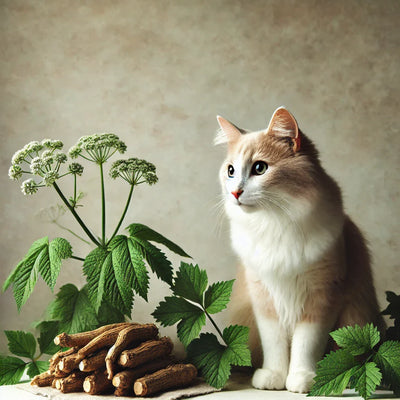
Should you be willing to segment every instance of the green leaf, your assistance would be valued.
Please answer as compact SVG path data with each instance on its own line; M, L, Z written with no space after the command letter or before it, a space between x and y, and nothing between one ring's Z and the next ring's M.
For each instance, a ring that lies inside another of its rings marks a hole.
M198 311L202 312L201 309L182 298L172 296L168 297L165 297L164 301L160 302L156 309L151 315L163 326L169 326L173 325L182 319L186 319L191 317L193 315L197 315Z
M360 395L362 397L366 400L370 397L372 393L376 390L376 388L380 383L382 378L382 374L374 362L369 362L362 365L354 371L350 381L350 387L356 389Z
M52 290L56 283L57 278L59 274L63 258L64 259L70 258L72 255L72 248L70 243L65 239L58 237L51 241L49 245L48 251L49 263L50 261L51 281L50 286Z
M106 300L125 315L130 315L133 301L133 292L132 295L130 304L126 304L126 295L127 289L123 286L122 286L125 298L123 298L119 285L124 285L119 276L119 284L118 283L112 259L112 255L110 251L102 248L95 248L86 258L83 265L83 271L87 278L87 285L89 297L97 312L98 312L104 300ZM120 275L120 270L117 271Z
M204 298L204 305L208 313L213 314L221 311L226 308L229 302L233 286L234 280L227 281L217 282L209 286L205 293Z
M228 355L229 361L232 365L243 366L251 366L251 354L248 346L249 332L249 328L245 326L232 325L225 328L222 335L225 342L227 346L226 352Z
M62 259L69 258L72 254L71 246L68 241L62 238L56 238L50 244L47 236L34 242L25 256L9 276L3 286L4 291L13 283L13 290L18 309L20 310L22 306L30 296L37 281L39 272L47 284L53 291L61 267Z
M217 339L216 336L210 333L204 333L206 334L201 334L199 338L192 341L187 348L188 359L200 370L206 382L212 386L217 388L221 388L224 386L230 375L231 367L229 360L229 355L226 351L226 347L220 344Z
M156 274L158 278L169 284L173 283L172 282L172 266L170 261L166 257L164 253L159 249L148 241L133 237L133 241L139 246L138 248L140 251L142 256L150 267L152 271Z
M372 350L375 345L379 343L380 338L380 334L377 328L371 324L367 324L362 328L357 325L353 326L355 327L350 326L341 328L335 331L330 334L335 341L341 348L345 349L349 352L354 356L364 354Z
M143 260L140 246L134 240L123 235L118 235L109 243L109 249L112 253L112 260L116 274L118 285L122 294L126 295L126 300L125 302L128 306L132 301L132 289L147 301L147 295L149 283L149 277Z
M2 289L4 293L13 282L14 282L20 271L24 262L24 260L21 260L10 274L4 283Z
M33 359L36 351L36 341L34 337L31 332L15 331L4 331L7 337L8 341L8 347L10 352L18 356L30 358Z
M60 322L59 329L61 331L70 333L74 333L92 330L98 326L98 322L96 317L96 313L89 299L87 289L85 285L80 291L74 284L66 284L60 288L55 300L50 304L49 309L51 318Z
M400 342L396 341L386 341L380 346L378 351L374 357L374 361L379 367L383 374L383 380L385 383L390 385L395 394L400 394Z
M194 265L182 262L179 270L176 275L172 289L174 294L185 298L193 301L202 305L203 305L203 294L207 286L208 282L207 274L205 270L200 270L198 265L192 266Z
M0 356L0 385L8 385L15 384L19 382L24 372L26 363L20 359L15 357L5 356Z
M58 335L62 331L59 329L60 321L42 321L35 327L40 330L40 335L37 340L39 344L41 354L42 353L51 355L57 352L61 348L54 344L54 337Z
M43 250L48 244L48 236L38 240L33 243L23 260L23 262L15 276L13 282L13 293L19 311L31 294L36 283L39 271L39 263L36 261Z
M205 313L200 309L196 307L198 309L193 312L191 316L183 319L178 323L177 328L177 333L178 337L184 346L187 347L192 340L196 338L199 334L203 326L205 325L206 321Z
M101 305L97 314L97 318L100 326L106 325L114 323L123 322L125 321L125 317L123 313L118 309L111 305L108 301L104 300L103 299L102 305Z
M49 366L49 362L47 361L34 361L27 364L27 375L31 378L44 372L48 370Z
M174 243L157 232L146 226L142 224L132 224L127 227L129 231L130 235L139 239L147 241L151 241L159 243L165 246L170 250L175 253L183 257L187 257L191 258L183 249Z
M309 396L328 396L332 394L337 395L341 394L347 386L353 373L359 367L355 358L344 349L339 349L341 350L334 351L325 356L324 359L319 362L314 380L315 382L310 391Z

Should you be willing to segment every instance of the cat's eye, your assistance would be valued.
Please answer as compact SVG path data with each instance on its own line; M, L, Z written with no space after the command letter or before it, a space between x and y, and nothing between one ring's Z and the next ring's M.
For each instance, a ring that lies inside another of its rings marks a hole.
M234 176L234 167L231 165L229 165L228 168L228 177L230 177L230 178Z
M255 175L260 175L264 174L267 170L268 168L268 164L262 161L258 161L254 163L252 167L252 174Z

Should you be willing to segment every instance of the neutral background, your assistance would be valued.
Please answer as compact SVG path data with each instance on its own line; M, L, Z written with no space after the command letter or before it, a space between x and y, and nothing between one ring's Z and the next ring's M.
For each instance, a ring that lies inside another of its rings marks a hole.
M1 5L0 40L1 140L1 218L0 281L4 280L35 239L48 235L54 237L66 234L36 216L39 209L58 202L56 192L46 188L28 199L22 195L17 184L7 179L11 155L29 141L48 137L62 139L67 150L82 135L109 131L118 134L128 145L127 155L144 158L156 164L160 181L154 187L138 187L124 226L133 221L147 224L180 244L209 275L211 281L234 278L236 262L228 241L228 229L217 206L219 199L218 169L225 151L212 145L216 125L215 114L221 114L244 128L259 129L265 127L274 109L283 104L293 112L302 128L315 142L320 151L323 164L343 189L346 209L367 235L373 255L376 285L381 305L385 304L384 290L400 291L399 261L400 213L399 187L400 5L399 1L221 1L104 1L3 1ZM43 282L39 282L32 296L18 315L11 289L0 296L0 329L29 329L32 322L39 319L53 295ZM81 214L93 230L99 231L99 185L97 172L88 167L80 187L86 194ZM113 230L124 205L128 187L111 181L107 183L108 233ZM153 280L148 303L137 299L133 320L149 321L149 314L168 292L166 284ZM84 283L78 261L64 263L57 287L70 281L80 286ZM91 248L72 238L76 254L84 256ZM64 217L59 221L78 232L80 227L71 219ZM5 336L0 332L0 351L6 351ZM176 268L181 259L172 256Z

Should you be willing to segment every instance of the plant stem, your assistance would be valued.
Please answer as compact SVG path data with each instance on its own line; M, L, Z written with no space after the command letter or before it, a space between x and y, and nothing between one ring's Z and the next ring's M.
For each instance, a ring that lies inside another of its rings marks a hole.
M222 333L216 324L207 311L203 308L204 311L206 315L211 322L218 333L224 342L225 344L225 341L223 337Z
M72 234L72 235L76 237L87 244L90 245L90 242L89 242L71 230L69 228L65 227L56 221L53 222L60 228L67 231Z
M131 186L127 201L122 215L117 226L112 235L108 243L113 239L118 232L119 229L125 217L130 204L133 192L134 186L132 183Z
M77 259L75 260L85 261L85 259L77 256L73 256L73 255L69 258Z
M106 240L105 238L106 218L106 212L105 195L104 176L103 167L103 163L100 163L101 184L102 202L102 244L104 245Z
M91 240L96 246L101 246L100 242L96 239L87 227L79 216L76 211L65 197L58 185L56 183L52 183L55 189L67 207L74 216L77 221L81 226L82 228Z
M74 202L74 208L76 208L76 197L77 181L77 176L78 175L74 174L74 198L73 196Z

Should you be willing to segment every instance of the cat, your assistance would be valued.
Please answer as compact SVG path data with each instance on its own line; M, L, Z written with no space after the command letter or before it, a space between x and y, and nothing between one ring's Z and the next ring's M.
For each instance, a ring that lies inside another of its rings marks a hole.
M232 246L241 262L231 303L236 322L250 327L249 345L252 352L253 365L258 367L252 376L252 385L259 389L286 389L293 392L307 393L312 385L317 363L323 356L328 346L329 332L340 327L357 324L361 326L372 321L383 332L384 323L381 317L374 287L367 245L359 229L344 212L340 188L321 166L317 150L309 138L301 132L293 115L283 106L274 112L267 129L256 131L243 130L221 117L217 117L220 129L215 140L216 144L227 144L227 157L220 170L224 207L229 220Z

